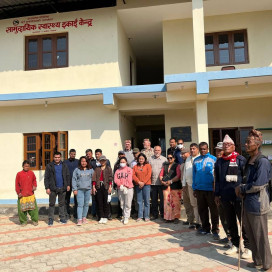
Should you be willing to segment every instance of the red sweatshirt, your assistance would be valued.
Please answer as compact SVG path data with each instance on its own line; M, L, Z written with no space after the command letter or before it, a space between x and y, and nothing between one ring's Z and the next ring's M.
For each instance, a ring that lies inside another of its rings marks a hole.
M37 187L36 177L34 173L31 171L27 171L21 170L23 171L18 172L16 178L15 185L16 193L19 195L20 192L24 198L25 197L30 196L34 194L33 190L33 186Z

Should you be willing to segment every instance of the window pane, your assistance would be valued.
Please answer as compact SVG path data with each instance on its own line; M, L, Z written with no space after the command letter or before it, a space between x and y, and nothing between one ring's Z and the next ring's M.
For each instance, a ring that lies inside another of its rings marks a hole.
M66 151L60 151L61 155L62 153L62 158L63 160L66 159Z
M228 48L228 35L226 34L222 34L224 35L219 35L219 48Z
M206 54L206 65L213 65L214 63L214 52L212 51L207 51L205 52Z
M219 53L219 60L220 64L228 64L229 62L229 51L227 50L220 50Z
M51 147L51 139L50 135L46 134L44 136L44 149L50 149Z
M66 149L65 143L66 145L65 140L65 134L60 134L60 144L59 149Z
M52 53L43 53L43 67L51 67L52 65Z
M43 51L52 51L52 42L51 38L47 38L43 39Z
M237 47L243 47L244 45L244 33L235 33L234 36L234 46Z
M38 46L37 40L29 40L28 43L28 49L29 53L33 53L37 52Z
M205 36L205 48L206 50L211 49L213 49L213 36Z
M32 54L34 55L28 55L28 67L29 69L33 68L37 68L38 64L38 61L37 54Z
M57 66L66 66L67 60L67 53L65 52L57 52Z
M243 48L239 48L234 50L235 52L235 62L245 62L245 49Z
M35 151L36 149L36 136L31 136L27 137L27 151Z
M44 153L45 155L44 161L45 165L46 165L51 162L51 152L50 151L47 151Z
M36 153L27 153L27 160L31 161L30 162L30 166L32 167L36 167Z
M66 37L58 37L57 40L57 50L64 50L68 49L66 47Z

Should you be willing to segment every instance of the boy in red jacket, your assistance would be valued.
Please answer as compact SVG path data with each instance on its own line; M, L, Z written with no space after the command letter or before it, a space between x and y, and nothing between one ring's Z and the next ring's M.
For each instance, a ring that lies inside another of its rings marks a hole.
M16 192L18 196L18 214L20 222L22 226L26 226L27 224L27 213L30 215L34 226L38 226L38 210L36 201L34 193L37 187L36 177L34 173L33 172L29 170L30 166L30 161L26 160L22 163L23 170L17 173L15 184Z

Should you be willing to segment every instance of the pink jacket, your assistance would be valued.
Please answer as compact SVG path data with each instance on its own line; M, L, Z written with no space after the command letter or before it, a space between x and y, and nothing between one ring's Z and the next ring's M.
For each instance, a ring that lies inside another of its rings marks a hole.
M133 188L134 186L132 180L133 171L132 170L130 167L126 166L127 167L117 169L114 176L114 181L119 189L121 185L122 185L128 188Z

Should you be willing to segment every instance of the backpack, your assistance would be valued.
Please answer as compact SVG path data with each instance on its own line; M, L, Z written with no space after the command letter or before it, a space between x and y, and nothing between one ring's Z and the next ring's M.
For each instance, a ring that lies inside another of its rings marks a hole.
M270 175L270 176L268 184L268 191L270 202L271 204L272 200L272 180L271 182L272 178L272 170L271 168ZM254 163L254 168L257 169L258 167L258 166L260 159L265 158L268 160L269 159L265 156L261 154L256 158L256 159ZM247 173L249 159L248 158L247 162L245 166L244 173ZM244 175L244 184L246 179L246 177ZM270 161L269 162L270 164Z

